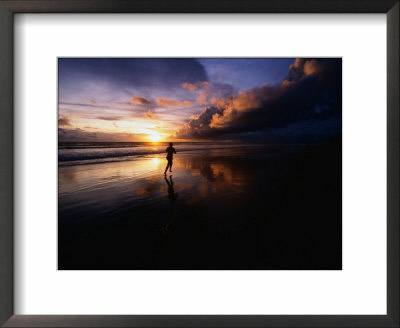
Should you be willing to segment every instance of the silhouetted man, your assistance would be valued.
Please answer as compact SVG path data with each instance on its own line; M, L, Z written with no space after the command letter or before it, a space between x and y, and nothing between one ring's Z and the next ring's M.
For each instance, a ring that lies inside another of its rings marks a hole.
M176 151L174 147L172 141L171 143L170 141L169 146L166 150L167 154L166 158L168 162L167 166L166 166L164 174L165 174L165 176L168 169L169 167L170 171L171 172L172 172L173 158L173 154L175 153L176 155Z

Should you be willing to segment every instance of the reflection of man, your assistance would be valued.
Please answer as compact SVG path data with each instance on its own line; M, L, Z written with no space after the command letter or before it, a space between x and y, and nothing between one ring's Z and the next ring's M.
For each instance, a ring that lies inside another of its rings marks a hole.
M167 154L166 158L168 162L164 173L165 176L168 169L169 167L170 171L172 173L173 157L174 152L176 155L176 151L174 147L172 141L171 143L170 141L169 146L166 150Z
M168 188L168 197L171 203L172 207L172 215L168 217L170 218L168 220L162 227L162 231L163 233L167 233L172 222L175 219L176 215L176 209L174 205L176 198L177 200L178 194L179 193L175 193L174 188L174 184L172 179L172 175L170 175L169 181L165 175L165 181L167 182Z
M174 190L174 185L171 174L169 180L165 176L166 183L167 181L168 189L168 197L170 200L172 205L174 204L175 200L176 200L178 195Z

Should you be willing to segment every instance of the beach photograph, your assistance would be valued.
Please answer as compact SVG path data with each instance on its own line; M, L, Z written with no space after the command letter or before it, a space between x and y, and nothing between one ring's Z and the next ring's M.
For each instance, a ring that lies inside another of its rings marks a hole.
M58 270L342 270L342 58L94 58L60 57L58 65Z

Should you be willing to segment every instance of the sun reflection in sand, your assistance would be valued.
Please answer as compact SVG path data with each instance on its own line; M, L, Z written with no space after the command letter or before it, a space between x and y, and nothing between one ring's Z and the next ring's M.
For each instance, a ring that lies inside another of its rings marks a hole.
M113 198L118 193L118 199L128 199L134 202L135 195L143 197L160 197L168 191L162 172L166 164L163 154L155 154L150 156L139 157L131 160L98 164L80 165L60 167L59 172L59 195L74 193L96 191L97 194L104 191L104 196L100 197L105 204L107 198ZM181 154L174 159L173 174L175 192L179 192L182 202L198 201L231 193L238 194L246 193L246 186L254 172L239 165L234 165L230 161L220 157L188 156Z

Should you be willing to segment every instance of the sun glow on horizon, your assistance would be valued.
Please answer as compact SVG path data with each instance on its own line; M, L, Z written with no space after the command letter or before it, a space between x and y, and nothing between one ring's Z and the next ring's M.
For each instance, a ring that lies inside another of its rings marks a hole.
M150 140L152 142L158 142L162 140L162 136L156 133L152 134L150 134L147 136L148 140Z

